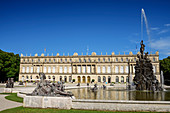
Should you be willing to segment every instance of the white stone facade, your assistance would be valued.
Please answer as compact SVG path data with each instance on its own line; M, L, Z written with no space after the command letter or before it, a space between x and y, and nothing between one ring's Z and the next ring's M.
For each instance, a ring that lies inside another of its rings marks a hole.
M135 64L137 59L137 55L133 55L132 51L127 55L115 55L113 51L111 55L98 55L94 52L90 55L79 55L75 52L73 56L59 56L59 53L55 56L45 56L42 53L39 57L36 53L35 56L24 56L21 54L20 68L19 81L34 81L39 80L39 72L41 72L45 73L47 81L48 80L50 80L70 82L74 81L77 83L90 83L94 78L95 82L105 82L109 83L113 82L118 83L123 83L127 82L129 74L132 73L133 77L135 76L135 72L134 67ZM154 74L155 74L158 80L160 81L159 62L159 54L157 51L156 54L148 55L149 59L152 61Z

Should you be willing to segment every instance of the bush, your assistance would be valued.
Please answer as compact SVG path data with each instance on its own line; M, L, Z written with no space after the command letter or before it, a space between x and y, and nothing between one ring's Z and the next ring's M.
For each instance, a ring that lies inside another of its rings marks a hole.
M94 82L95 80L93 78L91 82Z
M73 82L75 82L75 79L73 79Z

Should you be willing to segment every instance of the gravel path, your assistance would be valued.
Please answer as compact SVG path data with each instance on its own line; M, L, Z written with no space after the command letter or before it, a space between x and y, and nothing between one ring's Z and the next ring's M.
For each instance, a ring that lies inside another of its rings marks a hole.
M20 103L12 101L5 99L5 96L8 96L6 95L0 95L0 111L12 108L18 107L23 105L23 103Z

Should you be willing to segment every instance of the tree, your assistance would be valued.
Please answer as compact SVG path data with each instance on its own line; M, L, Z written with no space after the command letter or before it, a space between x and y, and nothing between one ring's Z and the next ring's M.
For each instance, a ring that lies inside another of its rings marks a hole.
M20 59L20 58L19 54L16 54L16 55L13 53L3 52L5 51L0 50L0 81L6 81L7 79L7 78L11 77L15 79L13 80L17 80L19 75Z
M160 60L160 68L163 72L165 83L166 85L170 85L170 56L168 56L168 57L162 60Z

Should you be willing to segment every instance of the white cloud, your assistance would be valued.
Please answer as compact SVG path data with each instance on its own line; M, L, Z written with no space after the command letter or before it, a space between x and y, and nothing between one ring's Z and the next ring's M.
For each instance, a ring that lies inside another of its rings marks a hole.
M167 51L167 54L169 52L170 48L170 37L166 37L168 38L161 38L158 40L153 41L151 42L151 46L153 49L161 51L162 50L163 51Z
M166 29L159 31L158 34L162 34L168 32L168 30Z
M165 24L163 25L169 27L170 25L170 24Z
M149 28L154 31L159 30L159 28L157 27L151 27L153 28Z

